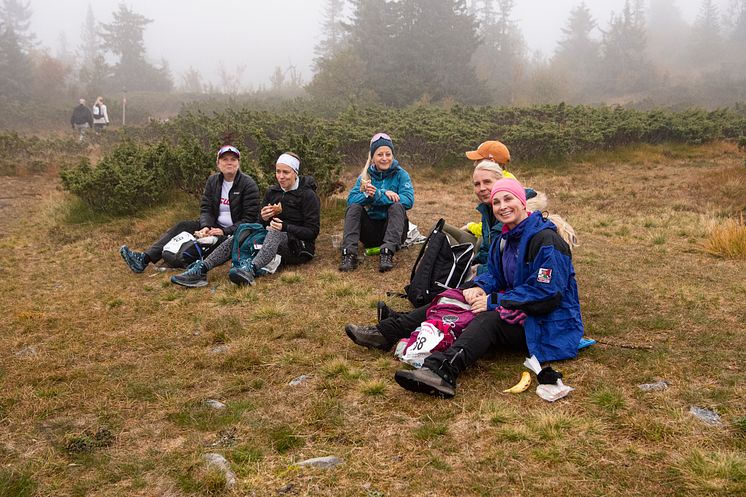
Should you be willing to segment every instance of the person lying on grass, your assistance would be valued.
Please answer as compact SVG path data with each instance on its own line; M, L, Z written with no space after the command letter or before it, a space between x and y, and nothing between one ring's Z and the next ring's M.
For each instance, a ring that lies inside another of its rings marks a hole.
M541 363L575 357L583 331L576 280L569 246L557 233L554 224L542 217L541 212L527 212L524 187L515 179L503 178L494 183L490 196L494 215L503 226L501 235L492 241L488 256L488 271L474 279L471 287L463 290L463 294L475 317L447 350L433 353L425 359L421 369L396 371L394 380L405 389L445 397L454 397L457 376L492 349L516 351L535 356ZM405 314L394 313L374 326L347 325L344 330L351 340L360 346L389 350L399 339L407 337L425 320L427 305Z
M159 239L143 252L134 251L123 245L120 249L120 254L130 269L136 273L142 273L149 263L156 263L161 259L164 246L175 236L182 232L193 233L196 238L212 236L220 237L221 245L231 246L231 236L239 224L257 222L259 218L259 190L255 181L240 170L240 151L232 145L224 145L218 150L216 163L219 173L209 177L206 183L201 202L199 219L179 222L163 234Z
M412 208L414 201L414 191L410 177L394 157L394 145L388 134L378 133L371 138L368 159L360 175L348 195L344 224L341 263L338 270L345 272L354 270L358 264L358 244L361 240L365 247L381 247L379 266L380 273L393 269L393 255L406 240L409 224L406 211Z
M279 253L282 264L301 264L309 261L315 256L315 241L318 236L320 227L320 200L315 191L317 186L313 176L299 176L300 158L292 152L285 152L277 160L275 166L276 183L269 188L265 194L260 213L261 221L268 231L260 249L254 257L249 267L230 271L231 281L238 284L254 284L258 269L265 268ZM207 270L231 259L232 246L223 244L214 251L203 261L196 261L187 271L170 279L173 283L188 287L207 286Z
M480 213L481 221L476 227L476 234L468 230L468 225L459 229L446 223L443 230L458 243L472 243L478 246L478 250L472 262L472 274L479 275L487 271L487 264L489 248L493 239L499 236L502 229L502 225L493 214L490 197L492 187L496 181L504 177L517 179L504 168L510 162L510 152L504 144L495 140L483 142L475 151L466 151L466 157L476 162L472 178L473 182L474 193L480 203L475 208ZM537 192L530 188L525 188L527 200L537 197ZM537 205L535 210L542 210L545 205Z

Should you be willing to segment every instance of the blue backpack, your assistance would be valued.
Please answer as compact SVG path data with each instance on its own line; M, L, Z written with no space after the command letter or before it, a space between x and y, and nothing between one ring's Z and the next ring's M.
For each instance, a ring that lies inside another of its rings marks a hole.
M231 255L232 259L232 266L235 268L249 268L251 263L258 252L266 236L267 232L266 228L262 225L258 223L245 223L238 226L233 235L233 243Z
M253 259L259 251L267 233L266 229L263 225L256 223L246 223L238 226L233 236L233 244L231 253L232 259L232 266L228 274L230 281L240 285L247 284L253 284L253 276L255 272L252 265Z

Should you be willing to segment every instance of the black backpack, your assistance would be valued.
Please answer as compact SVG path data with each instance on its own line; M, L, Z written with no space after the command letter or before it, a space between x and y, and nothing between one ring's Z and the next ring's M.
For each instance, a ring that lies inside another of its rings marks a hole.
M423 245L413 266L409 283L404 290L407 298L416 308L429 303L440 293L447 289L456 288L462 283L469 269L471 261L474 255L474 245L470 243L452 245L443 229L445 221L442 217L431 231Z

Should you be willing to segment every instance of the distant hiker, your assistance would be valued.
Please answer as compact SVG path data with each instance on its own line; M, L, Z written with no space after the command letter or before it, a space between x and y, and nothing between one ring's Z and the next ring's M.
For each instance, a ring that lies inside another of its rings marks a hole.
M143 252L132 251L124 244L119 252L131 270L136 273L142 273L150 262L155 263L161 259L164 246L173 238L181 232L193 233L196 238L212 236L222 237L220 243L230 245L230 237L239 224L259 221L259 190L255 181L240 170L240 151L232 145L224 145L218 150L216 163L219 173L211 175L206 183L201 202L199 220L183 221L170 228L149 248Z
M535 356L541 362L561 360L575 357L583 331L576 280L569 246L557 233L553 223L543 218L541 212L527 212L524 187L515 179L503 178L494 183L490 195L494 217L503 224L502 233L491 242L488 258L488 272L478 276L463 294L475 316L449 348L429 355L424 361L421 369L396 371L395 379L404 389L445 397L454 397L457 376L491 349L512 350ZM345 332L351 340L360 346L389 350L399 339L408 337L426 318L426 305L405 314L392 313L375 326L346 325Z
M98 96L92 110L93 124L96 134L100 134L110 122L108 116L107 107L104 103L103 96Z
M414 201L414 191L410 177L394 157L394 145L388 134L378 133L371 138L368 158L361 174L348 194L347 209L345 214L340 271L353 271L358 265L358 244L361 240L365 247L381 247L379 265L379 271L384 272L393 269L393 255L406 239L409 224L406 211L412 208Z
M79 143L82 143L85 137L86 130L93 126L93 117L91 111L85 105L86 100L80 97L79 103L73 110L70 121L73 130L77 130L79 135L78 138Z
M279 156L275 165L275 176L278 182L271 186L265 194L260 213L261 223L266 227L267 233L258 252L253 258L249 267L232 269L230 275L232 282L244 284L254 284L254 277L261 274L260 270L272 262L279 253L282 264L295 265L310 261L315 255L315 241L318 236L320 227L320 200L315 191L317 186L313 176L299 176L300 158L289 151ZM201 261L197 261L187 271L171 278L173 283L189 287L203 286L207 284L207 272L214 267L231 259L232 244L223 244Z

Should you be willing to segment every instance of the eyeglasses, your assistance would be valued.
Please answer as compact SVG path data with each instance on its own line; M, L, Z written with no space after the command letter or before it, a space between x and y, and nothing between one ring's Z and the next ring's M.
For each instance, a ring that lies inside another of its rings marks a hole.
M388 140L388 141L392 141L392 140L388 134L382 132L378 132L380 133L376 133L371 139L370 142L371 144L378 140L382 138Z

